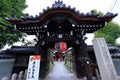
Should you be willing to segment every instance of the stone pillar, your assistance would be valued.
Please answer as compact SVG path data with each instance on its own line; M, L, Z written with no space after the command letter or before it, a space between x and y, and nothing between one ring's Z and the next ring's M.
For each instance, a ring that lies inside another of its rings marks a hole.
M100 72L101 78L101 80L118 80L118 76L114 67L114 64L113 63L108 49L104 38L97 38L93 40L93 45L95 53L96 59L97 59L98 67Z

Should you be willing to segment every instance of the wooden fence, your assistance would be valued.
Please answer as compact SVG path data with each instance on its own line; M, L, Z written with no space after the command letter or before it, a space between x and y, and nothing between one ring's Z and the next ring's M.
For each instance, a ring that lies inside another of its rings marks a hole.
M2 80L26 80L27 72L27 70L23 71L20 71L18 75L17 73L11 74L13 75L9 78L10 77L3 77Z

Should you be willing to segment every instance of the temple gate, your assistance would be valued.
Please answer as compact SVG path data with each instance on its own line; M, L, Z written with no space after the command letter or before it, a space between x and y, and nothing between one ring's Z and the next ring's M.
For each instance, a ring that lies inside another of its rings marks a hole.
M94 61L92 59L90 54L88 54L87 49L87 45L85 42L86 39L85 34L90 33L92 33L97 30L104 27L104 25L105 25L113 19L118 14L108 13L102 16L99 15L101 14L96 14L92 11L88 13L81 13L75 8L71 8L71 6L66 6L63 2L58 0L59 1L55 1L55 3L51 6L53 7L47 7L47 9L43 9L43 12L38 15L34 17L32 16L28 16L19 18L19 19L15 17L13 18L9 18L7 19L10 23L14 25L15 29L17 29L28 34L29 35L36 35L38 40L36 46L35 44L35 49L36 49L34 54L42 55L41 56L41 62L40 69L41 67L40 73L40 77L42 77L44 78L47 73L48 69L49 57L48 51L50 48L54 48L54 44L58 42L62 41L66 42L68 47L73 47L73 55L75 58L75 70L78 78L80 78L86 76L88 80L92 80L92 74L93 76L91 69L92 63L94 63Z

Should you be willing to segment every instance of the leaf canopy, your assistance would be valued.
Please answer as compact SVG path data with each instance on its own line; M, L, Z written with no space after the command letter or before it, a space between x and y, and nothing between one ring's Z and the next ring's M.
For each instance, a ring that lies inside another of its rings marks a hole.
M102 28L94 33L95 35L95 37L104 37L107 43L114 45L118 45L114 42L116 42L116 39L120 37L120 27L117 23L113 22L109 22L108 24L103 27L105 28Z
M10 17L8 18L13 17L15 16L19 18L19 17L27 15L23 13L24 9L27 8L27 5L25 4L26 0L0 0L0 48L4 47L7 43L8 44L10 45L19 40L20 40L20 39L23 35L23 33L19 31L14 29L14 28L10 23L5 20L6 17Z

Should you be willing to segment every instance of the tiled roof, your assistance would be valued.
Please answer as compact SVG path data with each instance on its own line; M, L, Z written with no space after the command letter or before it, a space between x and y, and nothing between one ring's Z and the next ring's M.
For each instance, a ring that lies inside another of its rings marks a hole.
M35 51L35 47L33 46L14 46L10 49L7 49L6 52L9 53L18 53L22 54L27 53L25 54L30 53L34 53Z
M38 14L40 15L33 16L29 16L29 15L25 17L18 18L14 17L10 18L6 18L6 20L10 22L11 24L15 24L14 27L14 28L26 33L30 35L37 35L39 33L42 37L43 35L44 40L48 40L51 41L55 40L59 40L58 36L56 37L51 35L55 35L55 34L59 35L60 33L57 32L56 31L56 30L65 32L61 34L63 35L68 34L66 35L71 35L68 33L72 33L69 31L72 31L75 36L78 37L79 33L82 32L89 33L93 33L93 32L98 30L98 29L102 28L116 16L118 15L109 12L102 16L100 14L96 13L94 13L94 11L89 12L85 13L81 12L74 7L73 8L70 6L65 6L67 5L62 2L64 1L58 1L60 0L56 1L55 2L51 7L47 7L46 9L42 9L44 10ZM65 38L71 40L75 37L74 36L68 37L70 36L63 36L63 40L65 40ZM59 28L60 25L61 27L61 29L57 29ZM50 36L47 35L49 32ZM46 26L48 27L45 27ZM53 37L50 37L51 36Z
M116 58L120 58L120 48L118 47L113 46L109 44L107 45L109 50L109 51L111 55L111 57ZM87 47L88 53L90 51L94 52L93 46L92 45L88 45Z
M11 53L22 53L22 52L24 53L27 52L30 53L30 52L35 52L35 47L34 46L13 46L11 49L6 50L5 52L8 52L8 53L11 52ZM120 53L120 48L119 47L115 47L116 46L108 45L108 48L110 52L114 56L117 55L118 53ZM95 51L93 50L93 46L92 45L88 45L87 48L88 51ZM116 54L114 55L114 54ZM120 55L120 54L119 54Z
M53 7L47 7L47 9L43 9L43 12L40 12L39 15L33 16L31 16L27 15L29 16L19 18L15 17L10 18L6 18L6 20L11 21L18 21L31 20L35 20L41 17L47 12L49 11L61 9L62 10L68 10L73 12L79 16L84 17L90 17L103 18L113 18L118 15L117 13L115 14L109 12L102 16L99 15L101 14L94 14L91 10L91 12L84 13L79 11L78 9L77 11L75 7L72 8L69 4L69 6L65 6L67 5L62 2L64 1L58 1L60 0L56 1L55 2L52 6Z
M9 54L3 51L1 51L0 54L0 59L8 59L15 58L15 57L13 54Z

